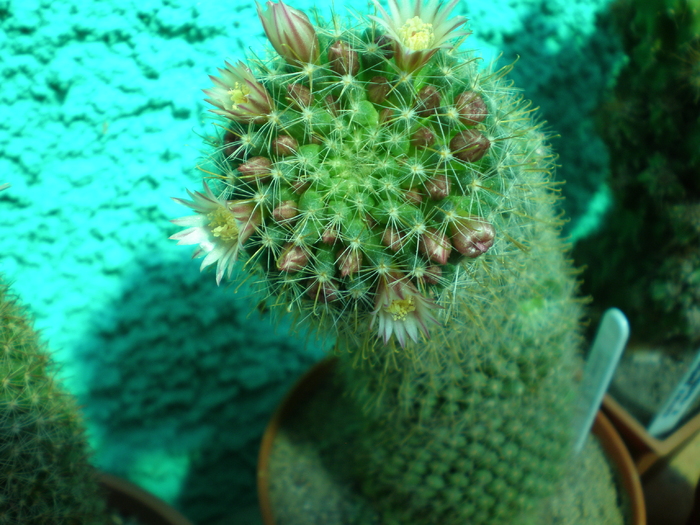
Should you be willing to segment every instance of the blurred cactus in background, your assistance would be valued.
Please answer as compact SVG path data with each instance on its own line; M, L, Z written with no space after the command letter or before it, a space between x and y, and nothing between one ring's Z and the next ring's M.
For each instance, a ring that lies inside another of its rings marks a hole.
M620 0L613 4L612 21L621 36L628 59L608 100L598 111L601 132L610 150L610 175L608 183L612 190L614 205L597 233L577 244L575 255L577 262L587 265L584 281L585 291L593 296L595 310L600 313L612 305L622 308L630 319L633 335L642 342L700 342L700 119L700 3L695 0L655 0L642 3Z
M87 441L75 402L70 396L61 390L54 380L54 366L33 328L26 309L11 292L8 285L0 279L0 524L15 525L63 524L88 525L109 523L93 468L89 462Z
M351 399L365 415L365 432L353 439L362 490L387 523L492 523L524 518L556 486L571 451L571 412L581 312L573 271L558 234L562 221L556 207L557 191L551 177L554 164L544 131L532 119L533 109L504 77L509 69L482 68L473 53L458 48L468 35L463 17L448 17L458 2L391 0L388 12L375 2L376 16L360 17L353 25L315 20L279 1L257 9L275 53L224 66L205 92L218 117L216 134L208 138L212 154L200 168L205 174L204 190L176 200L197 213L172 222L187 228L171 237L181 244L196 244L195 257L203 257L202 269L216 264L216 282L235 277L257 282L270 306L337 336L340 374Z

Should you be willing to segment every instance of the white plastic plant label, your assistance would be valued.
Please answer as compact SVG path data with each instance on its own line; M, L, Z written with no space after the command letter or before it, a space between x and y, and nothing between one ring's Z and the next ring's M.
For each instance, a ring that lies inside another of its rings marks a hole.
M653 437L659 437L673 429L684 415L700 393L700 349L696 357L684 376L660 410L649 424L648 431Z
M612 378L629 336L629 324L623 312L615 308L611 308L606 311L602 318L586 363L580 389L577 418L575 452L579 453L583 447L603 398Z

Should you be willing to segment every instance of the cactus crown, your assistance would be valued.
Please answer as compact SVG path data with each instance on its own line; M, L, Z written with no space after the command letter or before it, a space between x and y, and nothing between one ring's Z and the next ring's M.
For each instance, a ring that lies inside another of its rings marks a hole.
M330 24L312 24L305 15L281 2L257 9L276 54L234 65L227 63L206 93L219 116L221 132L209 140L214 150L204 171L210 175L203 192L190 192L191 200L174 199L196 211L196 215L172 221L189 228L171 237L183 244L199 244L194 256L203 256L202 268L217 263L216 281L231 277L235 261L244 261L246 268L258 271L267 296L274 297L276 305L334 328L345 339L372 332L388 345L429 336L431 327L449 321L456 291L468 287L483 264L521 245L515 239L498 237L499 225L509 220L514 167L543 162L520 155L512 140L532 132L531 124L513 116L524 112L524 103L499 81L505 70L490 74L480 72L476 59L457 50L468 33L460 29L467 19L448 16L457 0L445 5L417 0L391 4L391 15L377 5L380 16L370 16L358 26L344 27L335 16Z

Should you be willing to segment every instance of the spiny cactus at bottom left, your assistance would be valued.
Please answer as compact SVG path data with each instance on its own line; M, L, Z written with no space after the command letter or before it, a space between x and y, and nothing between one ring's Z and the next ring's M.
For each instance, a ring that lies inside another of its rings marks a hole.
M32 324L27 311L0 275L0 525L93 525L109 523L93 467L89 464L88 446L76 405L73 399L61 390L54 378L55 369Z

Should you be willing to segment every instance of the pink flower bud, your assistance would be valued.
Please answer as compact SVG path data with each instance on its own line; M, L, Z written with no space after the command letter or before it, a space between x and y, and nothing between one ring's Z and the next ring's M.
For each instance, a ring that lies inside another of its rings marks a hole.
M234 216L237 222L239 229L239 240L241 244L248 240L262 223L262 214L260 208L250 201L244 200L231 200L226 203L228 208Z
M393 43L392 39L387 36L382 34L375 37L374 42L377 46L379 53L383 55L385 58L389 59L393 58L394 53L393 48Z
M387 78L383 76L375 76L371 78L367 87L367 97L369 101L375 104L383 104L385 101L387 96L391 90L391 86L389 83Z
M310 299L324 303L335 301L339 299L338 287L334 280L322 280L317 279L311 281L306 293Z
M321 237L321 241L326 244L332 246L337 241L338 237L338 227L332 226L325 229Z
M251 158L246 162L238 166L237 169L241 175L242 179L251 181L256 180L262 183L269 181L271 177L271 162L267 157L257 156Z
M442 199L450 195L451 189L451 183L447 173L440 173L424 182L424 186L431 199L436 200Z
M289 98L293 103L292 105L298 109L301 110L309 106L313 102L313 97L309 88L299 83L294 83L286 85L286 87Z
M456 108L459 114L459 121L464 124L470 126L474 125L483 121L488 114L488 109L482 97L473 91L465 91L457 96L455 103Z
M357 273L361 268L363 260L362 252L360 250L344 249L336 253L338 267L341 277L346 277Z
M332 95L327 95L324 99L329 110L333 116L338 116L339 110L340 109L336 100Z
M435 136L433 132L429 128L425 127L421 127L412 135L411 140L411 144L415 147L420 149L424 149L432 146L435 142Z
M398 252L404 244L405 235L397 230L396 228L389 226L384 231L382 237L382 243L394 252Z
M442 267L435 265L430 265L426 270L423 277L424 281L430 284L438 284L442 276Z
M417 96L416 105L415 109L417 114L422 117L427 117L433 115L436 109L440 107L441 101L441 96L437 87L430 85L425 85L419 92Z
M243 152L241 146L240 135L232 130L227 129L223 137L223 152L226 158L231 161L240 160Z
M294 273L299 271L307 265L309 261L309 256L303 248L292 243L287 243L284 247L280 255L277 260L276 265L278 270L290 273Z
M303 65L309 63L317 63L319 56L320 48L316 32L307 15L296 9L289 7L280 0L278 5L271 1L267 1L267 11L263 12L261 6L257 4L257 12L267 36L275 50L291 65Z
M272 213L274 219L278 222L286 222L290 221L295 218L299 215L298 207L296 202L292 200L287 200L282 202L276 207L275 207Z
M419 251L431 260L442 265L446 264L450 255L452 247L447 237L435 228L427 228L426 232L421 235L419 242Z
M359 72L359 60L357 52L350 47L347 43L341 40L336 40L328 49L328 59L330 63L330 68L337 74L341 76L349 75L354 76Z
M298 142L291 136L282 134L273 139L272 144L272 149L276 155L283 157L293 155L297 151L298 147Z
M423 197L419 189L414 187L406 191L404 195L405 199L410 203L418 205L423 202Z
M456 134L450 142L449 147L453 156L465 162L474 162L479 160L483 157L490 147L491 143L481 132L475 129L466 129Z
M391 108L383 108L379 113L378 122L380 126L385 124L386 123L390 123L391 120L394 115L394 110Z
M450 237L454 248L462 254L471 258L475 258L487 252L494 242L495 236L495 229L491 224L482 218L478 217L462 218L453 221L450 225Z

